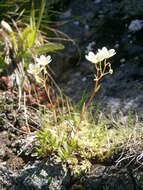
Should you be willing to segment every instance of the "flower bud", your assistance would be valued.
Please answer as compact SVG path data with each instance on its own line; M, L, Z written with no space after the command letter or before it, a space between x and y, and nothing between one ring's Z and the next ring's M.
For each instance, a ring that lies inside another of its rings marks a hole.
M113 74L113 69L109 69L109 74Z
M3 20L1 22L1 26L6 30L11 33L12 31L13 33L13 31L11 27L8 23Z

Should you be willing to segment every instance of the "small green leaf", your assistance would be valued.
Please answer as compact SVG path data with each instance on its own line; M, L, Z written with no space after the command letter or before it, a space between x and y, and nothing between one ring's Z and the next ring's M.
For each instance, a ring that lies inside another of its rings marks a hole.
M1 69L5 69L7 65L6 64L3 58L1 56L0 58L0 67Z
M26 48L31 48L34 44L36 36L36 30L30 29L32 28L28 25L23 31L22 33L23 45L23 49L26 50L28 49Z
M62 44L56 43L50 43L46 44L40 47L34 49L35 53L40 54L51 52L52 52L64 49L64 46Z
M32 30L31 31L28 35L27 38L27 42L28 48L31 48L34 44L36 35L36 31Z

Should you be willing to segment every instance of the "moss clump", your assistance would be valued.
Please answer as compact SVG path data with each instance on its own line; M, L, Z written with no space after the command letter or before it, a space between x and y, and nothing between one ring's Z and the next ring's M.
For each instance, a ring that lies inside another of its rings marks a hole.
M72 173L76 176L80 176L84 172L90 171L91 163L104 163L113 164L119 157L119 163L121 159L129 161L126 157L130 157L130 155L136 159L139 154L140 156L143 145L142 140L143 133L142 126L139 122L134 122L130 117L124 125L119 124L114 121L104 118L97 122L91 120L87 114L81 124L80 130L76 134L76 127L80 118L78 113L67 114L65 111L65 115L59 116L58 121L58 131L54 125L53 127L53 121L50 125L46 123L42 131L37 133L39 134L37 136L40 143L37 148L37 152L39 156L47 156L56 155L58 159L62 160L63 162L67 162L70 168Z

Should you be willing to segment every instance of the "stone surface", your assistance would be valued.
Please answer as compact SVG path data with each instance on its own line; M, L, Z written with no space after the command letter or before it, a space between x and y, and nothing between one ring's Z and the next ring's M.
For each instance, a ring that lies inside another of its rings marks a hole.
M10 190L8 189L15 190L30 190L28 189L35 190L48 190L46 189L53 190L66 190L69 185L70 181L70 176L68 171L65 166L60 163L58 163L55 161L48 160L46 161L39 161L34 163L27 166L22 170L21 170L20 174L10 171L7 167L3 166L0 165L0 189L5 190Z
M74 68L81 63L85 61L85 51L87 54L89 50L97 51L97 49L106 46L109 48L115 48L117 52L116 57L112 59L115 61L115 67L118 67L120 64L120 60L126 59L127 60L136 58L138 55L138 62L142 62L143 47L142 26L142 20L143 12L141 8L143 5L143 1L141 0L136 1L136 0L131 1L129 0L114 1L110 0L93 1L93 0L74 0L69 2L62 15L56 18L60 21L66 23L62 25L57 25L58 29L67 35L72 39L74 43L66 43L65 48L62 55L57 56L58 63L53 63L52 67L56 74L59 82L60 77L61 79L60 73L66 73L69 69ZM80 51L80 61L78 58L79 56L77 46ZM136 31L130 34L128 32L134 30Z
M90 174L86 176L85 180L84 181L84 189L87 190L124 190L133 190L137 188L139 190L139 186L137 185L132 177L132 175L126 168L122 169L119 169L115 167L107 166L98 166L94 165L92 170Z
M142 83L143 77L143 67L138 66L137 64L131 63L125 63L127 64L122 64L118 69L114 70L114 71L113 75L104 77L105 78L101 81L101 85L99 90L95 97L95 104L98 105L98 109L102 112L108 115L109 114L116 114L120 115L120 111L127 116L130 111L136 111L139 116L142 117L143 115L143 106L142 108L143 101L143 97L142 93L143 89ZM92 90L94 83L93 79L94 75L93 72L91 75L87 75L87 73L84 73L81 65L81 72L76 72L72 71L73 73L70 78L69 74L67 78L67 83L62 85L64 92L69 96L75 101L78 101L85 91L87 96ZM82 80L85 76L86 77L86 81ZM122 114L121 117L123 116Z
M11 179L12 172L11 172L5 167L1 164L0 165L0 189L4 190L9 189L13 188L12 187L12 177Z
M28 189L35 190L48 190L46 189L53 190L64 190L68 189L66 187L69 185L70 179L69 173L65 166L60 163L58 163L54 160L49 160L45 161L39 161L36 163L29 165L23 169L20 173L20 175L16 176L14 180L15 182L14 189L17 190L21 189L22 190L30 190Z
M142 29L143 25L143 20L136 19L136 20L131 21L131 22L128 28L129 30L129 32L133 32L133 33L138 31Z

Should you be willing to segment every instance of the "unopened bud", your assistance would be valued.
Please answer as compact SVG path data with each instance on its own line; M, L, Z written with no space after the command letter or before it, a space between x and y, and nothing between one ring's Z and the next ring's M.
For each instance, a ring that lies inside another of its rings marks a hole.
M8 23L3 20L1 22L1 26L6 30L9 32L13 32L12 28L11 27Z
M109 72L109 74L113 74L113 69L110 69Z

